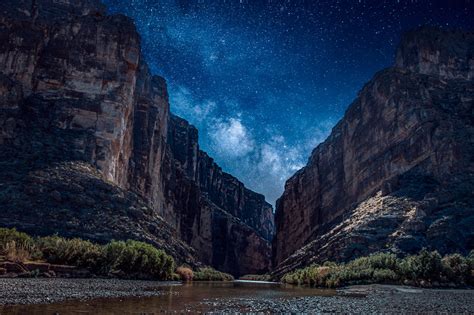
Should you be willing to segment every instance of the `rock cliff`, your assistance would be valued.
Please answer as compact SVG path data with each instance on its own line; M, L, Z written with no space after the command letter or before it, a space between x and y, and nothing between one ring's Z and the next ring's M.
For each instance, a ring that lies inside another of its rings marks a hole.
M174 164L168 167L162 172L166 175L165 184L165 200L169 201L168 209L173 209L167 217L178 227L184 240L197 249L201 260L222 270L236 274L261 273L268 271L270 267L271 249L270 243L274 232L273 211L271 206L265 201L263 196L249 190L239 181L234 177L226 173L204 152L199 149L197 129L186 121L172 114L169 126L169 135L170 153L175 157Z
M474 246L474 162L474 112L474 34L460 31L445 31L429 28L423 28L405 34L398 49L394 66L378 73L365 85L340 122L334 127L330 136L313 151L307 165L287 181L283 195L277 202L276 215L276 235L273 242L275 275L280 275L289 270L316 262L328 260L342 261L377 251L391 251L401 255L417 251L424 247L442 252L458 252L465 253Z
M262 196L248 190L235 178L225 173L198 147L196 130L185 121L170 114L165 79L151 74L141 54L140 39L132 20L122 15L107 15L104 7L98 0L5 0L0 3L0 159L2 165L0 173L1 225L15 226L36 234L56 232L69 236L80 236L102 241L112 238L134 238L143 239L167 248L179 261L194 264L202 261L232 273L265 271L269 268L271 251L269 244L273 234L273 212Z

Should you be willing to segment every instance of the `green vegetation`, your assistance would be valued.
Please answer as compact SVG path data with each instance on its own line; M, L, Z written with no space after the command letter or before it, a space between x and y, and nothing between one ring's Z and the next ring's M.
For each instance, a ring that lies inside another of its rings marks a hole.
M38 257L39 254L36 248L34 239L25 233L19 232L15 229L10 229L0 228L0 255L11 261L23 261L34 258Z
M174 259L163 251L147 243L132 240L122 241L112 241L104 245L99 244L77 238L68 239L55 235L51 236L34 238L25 233L19 232L15 229L0 228L0 260L6 260L21 263L32 261L45 262L52 264L73 266L84 269L97 276L142 279L197 281L229 281L234 280L232 276L209 267L199 269L195 272L187 266L181 266L175 269Z
M93 272L99 272L103 263L103 246L84 240L78 238L68 239L57 236L49 236L47 237L43 237L36 239L36 246L42 254L43 259L49 263L65 265L73 265L81 268L85 268Z
M92 273L101 276L115 276L123 278L134 278L167 280L172 278L175 265L173 258L162 251L149 244L133 240L121 241L112 241L105 245L101 245L77 238L71 239L55 236L33 238L26 234L12 229L0 228L0 253L5 259L17 262L24 262L30 260L43 260L51 264L70 265L86 269Z
M243 280L258 281L271 281L271 276L268 274L258 275L260 274L247 274L249 275L244 275L239 278L239 280Z
M221 272L209 267L204 267L206 268L201 268L194 272L194 276L193 280L196 281L230 281L234 280L233 276L229 274Z
M131 240L124 241L113 241L107 244L103 248L103 254L105 259L104 266L107 272L121 275L122 277L131 275L135 278L153 278L167 280L171 280L175 265L173 258L162 251L149 244Z
M461 286L472 284L472 271L474 267L474 250L467 258L457 254L453 254L442 257L435 251L431 252L423 250L418 254L398 259L394 254L384 253L375 254L365 257L358 258L347 263L338 264L327 262L322 265L314 265L285 274L282 278L282 282L293 284L302 284L319 287L336 287L354 284L386 283L393 284L410 284L423 286L440 285L456 285Z

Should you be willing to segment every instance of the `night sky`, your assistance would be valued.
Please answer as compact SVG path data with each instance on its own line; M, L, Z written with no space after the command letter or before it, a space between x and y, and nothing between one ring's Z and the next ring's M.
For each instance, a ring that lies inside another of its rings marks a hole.
M253 0L105 0L111 13L122 13L133 18L141 35L144 55L153 73L165 77L168 83L171 111L188 120L199 129L201 148L210 154L223 169L239 178L251 189L264 194L272 205L282 192L285 180L306 163L312 149L325 138L364 84L378 71L393 63L396 46L403 31L422 25L435 25L447 28L474 29L474 1L381 1Z

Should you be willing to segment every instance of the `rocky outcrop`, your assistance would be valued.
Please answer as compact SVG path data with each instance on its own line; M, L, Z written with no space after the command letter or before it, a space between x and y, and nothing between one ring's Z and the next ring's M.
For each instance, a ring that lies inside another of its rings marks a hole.
M204 152L199 149L197 129L186 121L172 114L169 126L169 142L170 153L174 158L174 165L169 165L163 173L165 174L165 199L169 202L167 209L173 209L166 217L178 227L184 240L196 248L203 262L215 266L221 270L238 275L253 273L262 273L268 271L270 267L271 249L270 242L272 238L274 226L272 207L265 201L263 196L249 190L239 181L234 177L226 173Z
M194 267L199 264L195 250L181 240L175 228L165 221L139 196L103 179L103 174L89 163L78 161L38 161L35 156L21 155L16 151L17 157L6 155L4 151L0 155L0 227L14 227L22 231L35 235L45 236L57 233L65 237L79 237L102 243L112 240L134 239L147 242L165 250L180 262L186 262Z
M276 215L277 232L273 244L276 275L308 264L330 260L342 261L377 251L392 251L401 255L417 251L424 247L442 252L466 252L474 246L474 175L474 135L473 116L474 94L474 33L422 28L405 35L398 49L395 66L380 72L361 90L356 100L350 105L343 118L333 129L331 135L313 151L307 165L286 182L284 194L277 202Z
M34 234L56 232L68 236L81 236L101 241L113 238L138 238L163 246L182 262L188 261L193 264L200 260L232 273L254 272L268 269L270 258L269 241L273 234L272 210L263 197L248 190L236 179L222 171L197 145L197 131L194 140L186 143L181 131L194 129L184 121L170 116L165 79L151 74L141 55L140 38L132 21L123 15L106 15L104 6L98 0L17 0L5 0L0 3L0 151L1 162L8 168L1 171L0 197L2 201L0 220L3 225L16 226ZM195 247L196 252L179 239Z
M274 232L274 225L271 205L266 202L263 195L254 192L246 188L238 179L227 173L223 172L221 168L204 152L199 149L198 140L198 132L196 128L188 123L187 121L176 116L172 115L169 131L169 141L172 153L175 159L187 177L197 184L201 191L206 194L207 199L230 214L238 218L248 225L256 230L257 234L267 240L271 240Z

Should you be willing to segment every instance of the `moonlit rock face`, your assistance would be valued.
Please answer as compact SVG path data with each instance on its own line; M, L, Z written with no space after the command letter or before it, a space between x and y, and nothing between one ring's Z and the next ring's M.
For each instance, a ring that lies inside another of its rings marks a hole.
M285 191L276 204L276 235L274 239L274 260L277 275L293 268L327 260L343 261L375 252L388 250L402 254L417 252L425 247L445 253L452 252L466 253L472 245L474 212L472 194L474 186L472 106L474 101L474 87L472 73L474 50L474 33L419 29L405 35L398 51L396 66L379 72L366 84L328 138L314 150L307 165L286 182Z
M0 2L0 71L0 143L4 161L23 166L32 164L32 171L24 176L15 176L11 187L20 190L0 216L0 221L36 233L53 233L97 239L101 241L113 238L133 238L149 241L166 249L180 261L198 265L203 262L235 274L269 271L271 256L270 242L274 233L272 208L260 194L252 192L234 177L224 172L197 144L197 130L185 121L170 114L167 85L163 78L152 75L142 55L140 37L132 20L122 15L107 15L99 1L90 0L72 1L67 0L13 1ZM238 125L232 125L237 140L243 131ZM30 191L29 177L33 177L35 189ZM16 211L15 202L22 203L22 211ZM51 192L52 201L45 201ZM44 169L35 174L36 168ZM40 222L36 227L32 221Z
M435 75L441 78L450 79L461 79L470 80L474 79L474 61L472 55L473 48L472 33L467 33L456 31L442 31L436 28L426 27L417 31L408 32L404 35L397 51L396 62L395 66L408 69L421 74Z
M229 0L223 1L204 0L198 1L104 0L111 12L122 13L134 19L142 37L142 48L152 70L168 79L171 109L174 113L184 118L199 129L201 148L210 154L223 169L237 177L249 188L263 194L272 205L282 194L285 182L292 174L306 164L313 148L325 140L365 82L369 80L375 72L392 64L394 52L403 31L422 25L434 25L446 28L463 28L469 30L474 29L474 6L466 0L453 5L452 1L351 1L270 0L250 1Z

